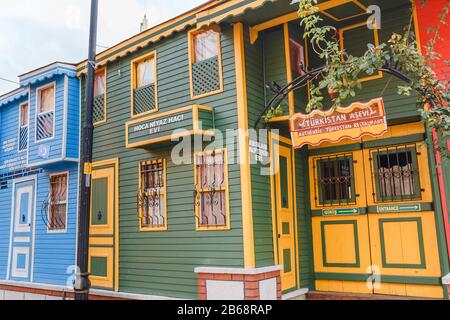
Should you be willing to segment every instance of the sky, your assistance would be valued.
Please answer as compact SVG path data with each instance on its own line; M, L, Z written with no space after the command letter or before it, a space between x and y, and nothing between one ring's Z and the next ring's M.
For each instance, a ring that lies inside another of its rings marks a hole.
M56 61L75 63L79 62L87 58L90 5L90 0L0 0L0 77L17 82L17 76ZM99 0L98 45L97 52L102 51L138 33L143 16L147 13L150 27L158 24L178 15L203 3L208 0ZM0 79L0 95L17 88L18 84L10 83Z

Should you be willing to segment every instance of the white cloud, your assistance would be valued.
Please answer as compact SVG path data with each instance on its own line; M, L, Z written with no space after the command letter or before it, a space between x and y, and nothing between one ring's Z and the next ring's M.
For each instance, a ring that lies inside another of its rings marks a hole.
M87 52L90 4L90 0L0 0L2 7L0 11L0 77L16 81L18 75L55 61L78 62L86 58ZM206 1L207 0L99 0L99 11L98 44L104 46L111 46L130 37L139 32L139 26L144 14L147 13L151 26L162 22L186 11ZM0 80L0 94L15 89L15 85Z

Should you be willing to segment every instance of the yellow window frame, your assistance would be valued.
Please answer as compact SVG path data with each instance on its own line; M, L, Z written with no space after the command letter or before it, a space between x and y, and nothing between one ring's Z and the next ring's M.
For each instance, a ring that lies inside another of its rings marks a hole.
M131 91L130 96L131 94L131 99L130 110L131 118L135 118L143 116L149 114L157 112L159 110L158 99L158 90L157 67L157 54L156 50L155 50L132 60L131 63ZM149 111L137 114L134 113L134 89L136 89L136 80L137 74L136 69L138 64L145 60L154 60L154 75L155 83L154 81L155 89L155 108Z
M406 146L405 150L409 148L415 148L416 153L414 157L416 157L417 163L418 176L418 190L415 191L420 195L420 198L399 200L374 201L373 197L369 197L368 202L368 206L374 206L386 204L417 203L429 203L433 202L431 181L429 171L428 151L426 147L426 141L399 145L397 144L384 147L381 151L396 151L399 146L402 147ZM367 166L365 175L369 174L370 180L368 179L366 188L367 188L369 194L376 193L376 187L377 181L374 173L374 177L371 173L375 171L375 161L371 161L370 166ZM364 149L364 157L373 159L379 150L375 148Z
M357 208L366 207L366 195L364 191L365 189L365 183L363 161L363 152L360 150L357 151L341 152L317 156L309 156L309 170L311 179L310 182L311 197L310 198L312 210L322 210L332 208ZM319 192L320 188L318 169L318 164L321 159L329 158L342 157L352 154L352 160L354 161L353 168L353 179L355 198L353 202L348 204L344 203L340 204L322 204L315 200L320 198Z
M368 26L366 21L363 22L344 27L339 29L340 47L341 51L345 51L345 39L344 41L345 36L345 32L351 30L359 28L364 26ZM378 79L383 78L383 72L379 71L378 73L371 76L363 77L359 79L358 80L359 84L364 82ZM373 28L374 42L374 46L377 47L379 46L379 37L378 30L376 22L376 18L373 22ZM344 56L342 56L342 61L344 61Z
M195 205L195 211L196 231L226 231L231 229L230 219L229 202L228 162L227 155L227 151L227 148L218 149L194 153L194 180L196 188L196 193L200 194L208 192L211 192L211 189L204 189L198 188L199 184L199 178L197 168L197 157L200 156L202 157L214 153L222 153L224 160L224 178L225 188L216 189L219 191L224 191L226 199L225 198L226 221L226 225L222 226L213 226L215 225L207 226L202 226L199 224L200 216L200 211L199 213L200 205Z
M98 121L92 124L95 126L99 125L104 124L107 122L107 106L106 108L107 102L107 66L104 66L95 71L95 75L102 72L104 73L104 115L104 119L100 121Z
M198 99L209 96L221 93L224 91L223 73L222 66L222 61L221 38L221 29L217 24L206 29L196 29L188 31L188 46L189 68L190 92L191 100ZM195 51L195 47L194 40L196 35L212 30L217 33L218 41L218 58L219 76L219 80L220 88L217 90L209 92L199 95L194 95L193 77L192 70L192 66L194 63Z
M157 160L143 161L139 162L139 170L138 168L139 176L139 188L138 192L141 192L142 186L141 169L143 165L146 165L162 163L163 165L163 171L164 187L162 193L164 196L164 226L153 227L151 226L143 226L142 221L144 219L142 209L139 209L139 232L147 232L166 231L168 230L167 215L167 182L166 159L155 159Z

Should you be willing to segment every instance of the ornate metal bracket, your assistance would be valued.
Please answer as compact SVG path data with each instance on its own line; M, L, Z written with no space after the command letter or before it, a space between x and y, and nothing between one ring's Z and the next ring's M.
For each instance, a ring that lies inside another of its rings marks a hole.
M327 65L311 70L306 71L303 75L299 76L290 83L283 87L274 82L273 85L267 85L268 88L272 90L275 94L271 99L265 106L264 110L254 123L254 129L258 129L257 128L261 120L271 107L272 108L279 106L282 102L289 94L291 92L296 90L311 80L324 71L327 67ZM408 84L412 84L412 79L398 68L398 63L390 62L376 71L384 72L392 75L404 82ZM430 100L429 103L433 106L437 105L434 100Z

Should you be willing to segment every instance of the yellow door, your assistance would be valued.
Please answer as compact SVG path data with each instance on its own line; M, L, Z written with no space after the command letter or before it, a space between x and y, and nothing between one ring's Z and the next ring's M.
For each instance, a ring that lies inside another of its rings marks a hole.
M282 290L287 290L296 287L296 265L295 234L294 221L293 176L292 149L279 145L279 154L275 160L275 166L276 170L274 178L275 179L276 211L276 228L278 260L278 264L283 266L281 278L282 286Z
M90 278L93 287L105 289L114 289L115 271L115 259L117 259L115 252L115 215L117 202L115 173L116 169L114 165L93 170L92 177L91 212L90 221L89 256L89 268Z
M441 272L435 217L431 204L433 200L427 149L422 142L404 144L364 150L365 157L369 160L366 170L366 183L367 193L371 195L367 197L369 210L369 223L372 263L376 269L373 274L379 273L381 277L380 283L374 287L374 293L381 294L420 297L443 298L443 289L440 284Z
M311 203L313 216L312 221L314 260L316 279L316 290L323 291L361 293L373 293L372 288L367 285L367 280L370 276L371 268L370 246L367 214L362 210L366 205L366 194L359 191L365 188L364 183L363 156L361 151L352 152L320 155L310 157L310 177Z
M441 272L436 225L430 174L428 153L424 142L414 140L403 145L378 143L375 138L364 138L362 142L363 150L329 154L317 149L312 149L309 161L314 257L317 290L356 293L370 293L416 297L443 298L443 289L440 284ZM389 128L389 133L383 138L409 137L413 134L423 133L423 124L408 124ZM345 146L348 142L340 146L351 150Z

